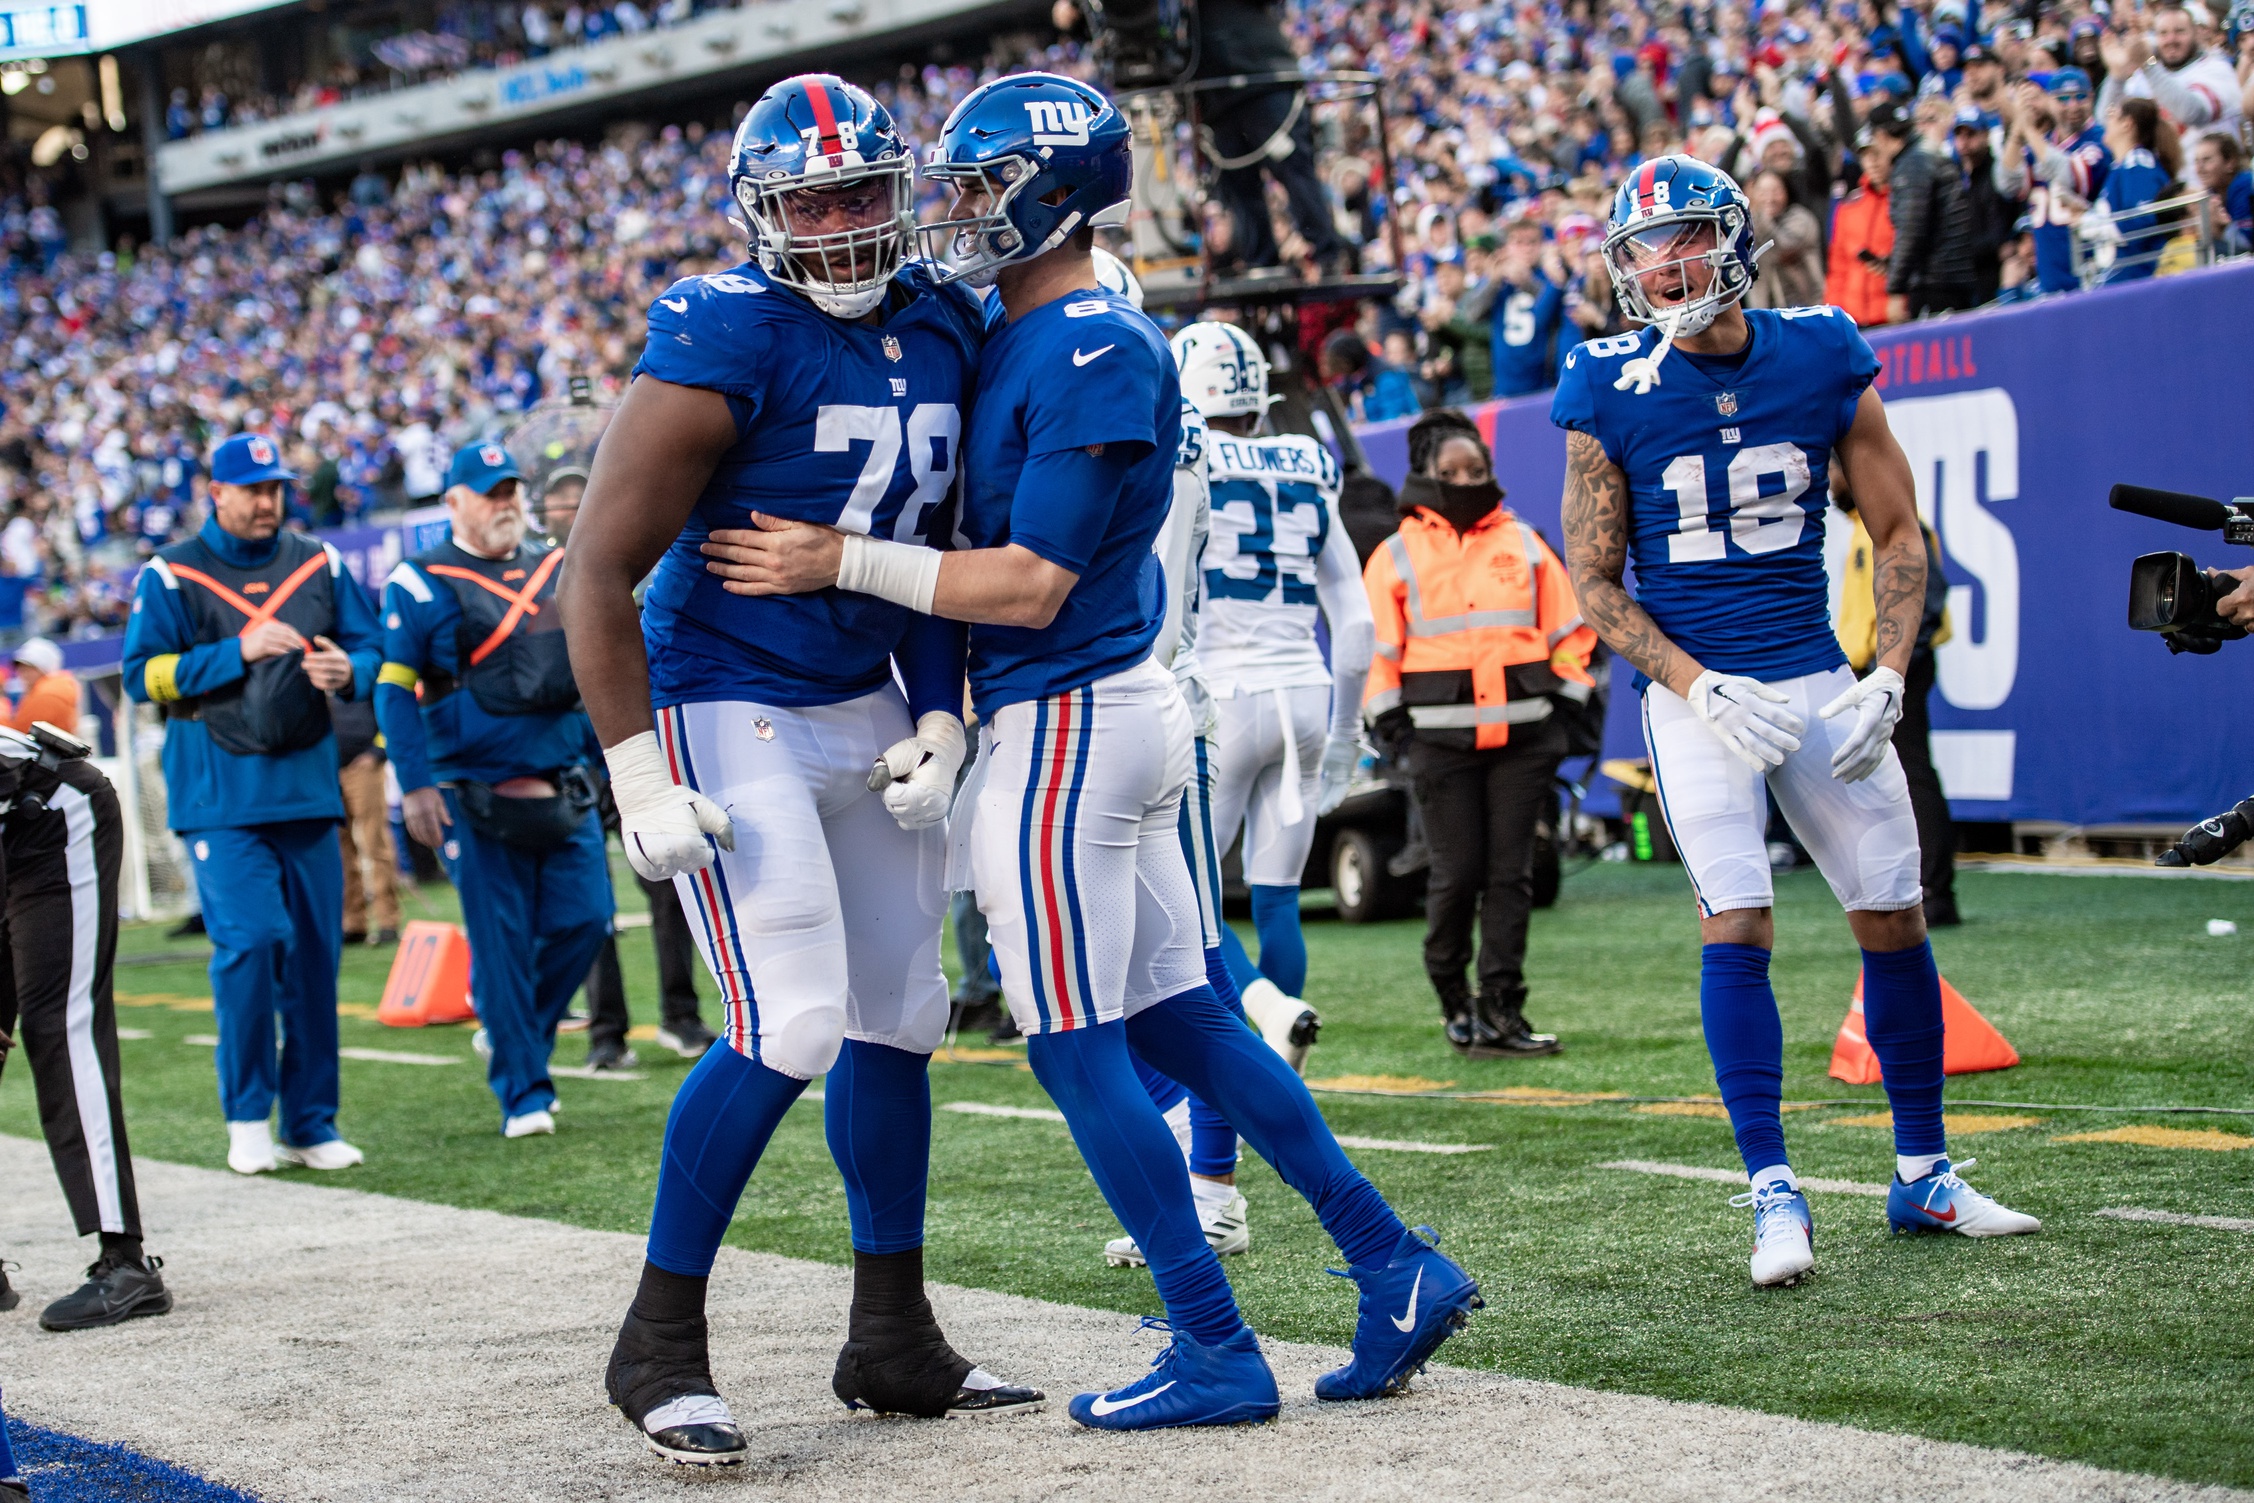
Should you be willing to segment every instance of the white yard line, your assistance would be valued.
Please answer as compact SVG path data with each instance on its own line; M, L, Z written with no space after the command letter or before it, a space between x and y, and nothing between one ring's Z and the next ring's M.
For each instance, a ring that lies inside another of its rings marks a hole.
M2163 1223L2237 1232L2254 1232L2254 1219L2190 1214L2135 1207L2119 1207L2096 1210L2095 1216L2131 1221Z
M945 1103L941 1109L961 1114L1061 1123L1066 1121L1062 1113L1051 1109L1027 1108L977 1102L960 1101Z
M596 1080L639 1081L645 1077L638 1070L596 1070L586 1065L570 1066L559 1066L551 1065L548 1073L553 1077ZM370 1052L364 1051L356 1055L351 1051L339 1051L353 1057L368 1057Z
M1493 1144L1453 1144L1344 1135L1338 1135L1336 1141L1343 1147L1369 1150L1454 1155L1491 1151Z
M463 1063L462 1057L355 1047L342 1047L337 1051L341 1058L372 1062L419 1066L448 1066ZM555 1073L571 1073L568 1071L559 1071Z
M1655 1161L1621 1160L1602 1163L1596 1167L1692 1180L1729 1184L1742 1188L1748 1183L1744 1173L1736 1171ZM1802 1176L1799 1180L1800 1189L1808 1191L1882 1197L1888 1194L1888 1186L1843 1180Z
M603 1400L601 1373L643 1259L642 1237L143 1160L137 1167L149 1248L166 1256L174 1313L59 1338L36 1330L36 1310L78 1284L86 1258L40 1143L0 1136L0 1200L24 1305L0 1320L0 1368L12 1417L135 1448L278 1503L683 1503L689 1488L720 1487L711 1500L786 1497L793 1503L864 1503L873 1498L1098 1503L1139 1496L1199 1498L1200 1503L1427 1503L1434 1498L1681 1503L1871 1503L1908 1497L1982 1503L2123 1503L2246 1496L2009 1453L1726 1408L1522 1381L1495 1373L1433 1367L1400 1400L1330 1406L1311 1399L1313 1378L1345 1359L1339 1348L1265 1342L1285 1403L1277 1425L1113 1436L1078 1430L1062 1412L1069 1394L1141 1375L1160 1341L1132 1316L937 1284L930 1295L954 1345L992 1371L1046 1388L1048 1410L977 1425L853 1418L828 1391L852 1277L840 1267L723 1248L711 1282L712 1372L751 1437L751 1463L732 1475L694 1476L651 1459ZM1353 1291L1337 1291L1336 1330L1351 1328ZM1507 1310L1473 1317L1507 1330ZM1332 1286L1308 1260L1306 1284Z

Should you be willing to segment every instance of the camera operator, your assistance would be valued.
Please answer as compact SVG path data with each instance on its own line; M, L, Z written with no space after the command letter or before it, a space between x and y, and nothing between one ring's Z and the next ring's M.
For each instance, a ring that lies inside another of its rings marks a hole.
M1263 176L1274 179L1287 195L1290 217L1319 275L1342 275L1353 271L1351 247L1338 234L1317 169L1311 102L1303 85L1268 84L1200 92L1197 101L1202 149L1218 171L1219 196L1231 219L1230 243L1214 259L1214 272L1225 273L1278 266L1282 257L1266 202ZM1261 0L1196 0L1186 7L1192 19L1195 63L1190 74L1194 80L1297 73L1301 65L1274 11ZM1082 19L1083 0L1055 0L1051 17L1060 30L1071 32ZM1103 26L1103 5L1086 4L1091 30Z
M86 1329L169 1312L172 1301L159 1272L161 1260L144 1257L136 1189L122 1105L112 982L123 827L119 801L109 782L86 760L86 745L42 725L29 736L0 730L0 981L0 1067L18 1035L33 1074L42 1130L79 1235L99 1234L99 1253L80 1289L45 1308L40 1325L51 1331ZM0 1272L0 1309L12 1308L19 1299Z

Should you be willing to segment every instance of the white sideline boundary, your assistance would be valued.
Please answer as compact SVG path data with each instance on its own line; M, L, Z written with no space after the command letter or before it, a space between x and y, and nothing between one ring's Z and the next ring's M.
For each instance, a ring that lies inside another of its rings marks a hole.
M2182 1213L2135 1207L2119 1207L2096 1210L2092 1215L2128 1221L2161 1223L2237 1232L2254 1232L2254 1219Z
M872 1498L1111 1503L1138 1495L1246 1502L1429 1503L1434 1498L1643 1502L1944 1499L1981 1503L2247 1499L2249 1495L1952 1443L1436 1366L1402 1399L1355 1405L1316 1404L1311 1381L1346 1355L1335 1348L1266 1342L1286 1403L1277 1425L1115 1436L1078 1430L1062 1412L1067 1395L1138 1375L1159 1342L1131 1316L936 1284L931 1296L956 1346L993 1371L1047 1389L1050 1409L976 1425L853 1418L827 1390L849 1294L849 1273L828 1265L723 1249L712 1284L713 1372L752 1440L748 1466L702 1476L655 1461L604 1402L599 1376L642 1258L642 1238L332 1188L143 1161L138 1168L150 1250L166 1256L173 1314L65 1336L36 1330L39 1306L76 1285L89 1252L74 1236L42 1144L0 1136L0 1200L25 1302L0 1320L0 1370L13 1416L127 1446L279 1503L681 1503L688 1488L720 1487L719 1499L863 1503Z
M1620 1160L1598 1164L1600 1168L1700 1181L1729 1184L1742 1189L1748 1183L1745 1174L1738 1171L1646 1160ZM1883 1197L1888 1194L1889 1186L1829 1178L1799 1177L1799 1187L1804 1191Z

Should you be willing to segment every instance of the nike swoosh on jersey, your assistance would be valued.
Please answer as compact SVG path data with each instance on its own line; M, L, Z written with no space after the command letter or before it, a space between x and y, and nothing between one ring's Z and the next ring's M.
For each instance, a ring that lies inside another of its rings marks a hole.
M1105 1396L1099 1396L1092 1401L1090 1408L1093 1416L1102 1417L1136 1407L1153 1399L1175 1386L1175 1380L1171 1380L1165 1384L1129 1399L1113 1402Z
M660 299L661 304L678 314L685 314L688 306L686 299Z
M1116 347L1108 344L1095 351L1084 355L1076 346L1073 356L1073 362L1077 368L1085 366Z
M1392 1318L1392 1322L1398 1330L1404 1333L1410 1332L1415 1326L1423 1269L1420 1268L1412 1285L1412 1290L1406 1313L1402 1316Z

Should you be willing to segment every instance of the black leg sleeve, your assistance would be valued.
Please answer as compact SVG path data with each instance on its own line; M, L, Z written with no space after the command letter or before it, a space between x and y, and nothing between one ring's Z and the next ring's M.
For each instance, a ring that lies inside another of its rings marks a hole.
M1485 784L1477 754L1416 742L1408 750L1417 803L1423 815L1430 862L1426 901L1428 926L1424 944L1424 967L1436 984L1452 980L1460 983L1472 956L1471 931L1486 878L1488 827Z
M627 1034L630 1024L616 938L615 934L605 937L585 981L585 992L589 1015L589 1044L622 1041Z
M1487 822L1485 884L1481 897L1478 981L1480 988L1515 991L1523 986L1523 967L1533 893L1532 868L1535 829L1550 791L1563 733L1552 720L1514 728L1510 745L1478 754L1484 760L1485 812Z
M1926 901L1953 896L1955 833L1951 812L1931 757L1929 697L1935 685L1935 659L1930 649L1914 652L1906 678L1903 713L1891 737L1905 773L1921 850L1921 881Z

